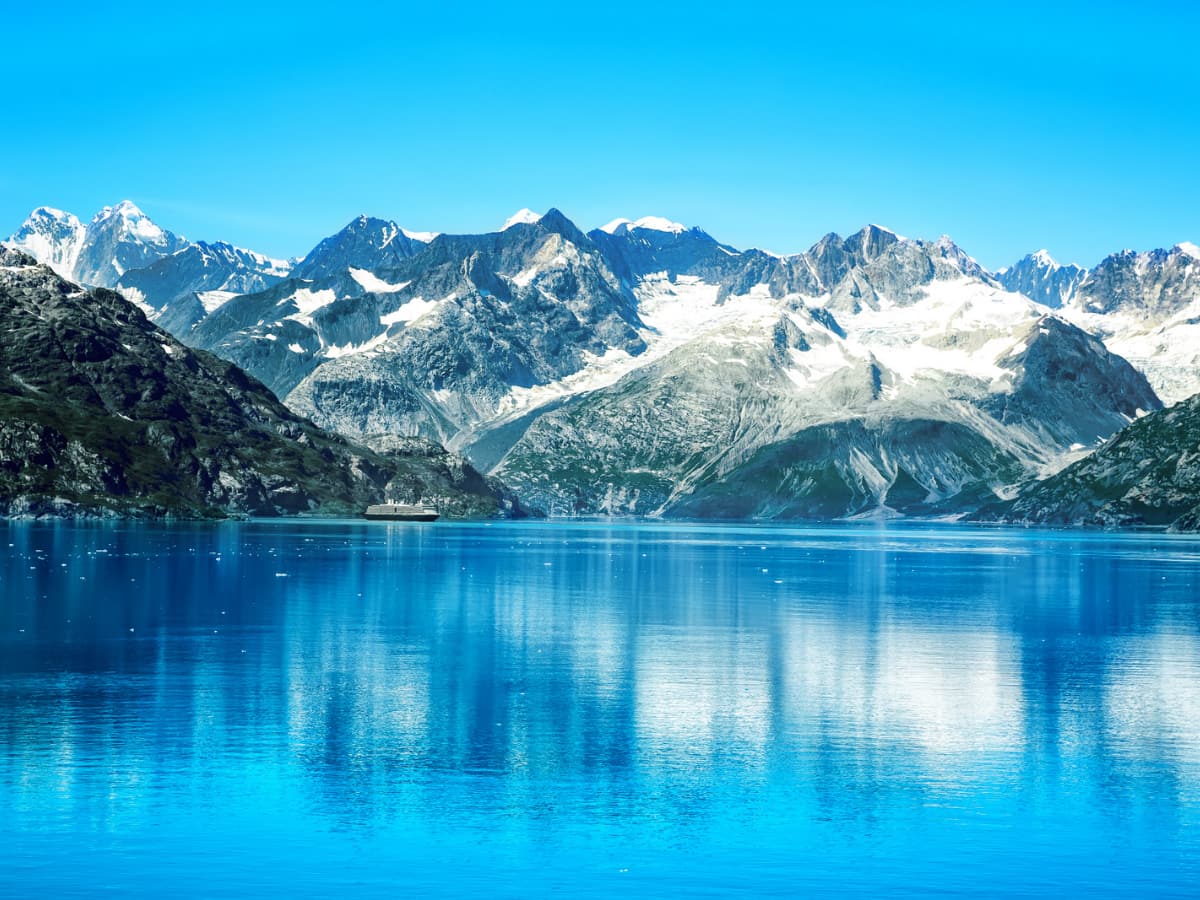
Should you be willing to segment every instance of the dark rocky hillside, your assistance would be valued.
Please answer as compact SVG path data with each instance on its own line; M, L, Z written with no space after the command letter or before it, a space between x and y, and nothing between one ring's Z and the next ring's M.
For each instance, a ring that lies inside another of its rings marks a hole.
M478 516L520 513L514 497L440 447L416 440L377 452L324 431L286 409L266 387L235 366L208 353L190 349L148 321L140 310L112 290L82 290L20 252L0 248L0 310L6 326L0 337L0 513L10 515L73 515L194 516L317 514L357 514L366 505L386 498L438 500L447 515Z
M982 509L975 518L997 521L1075 525L1124 526L1168 526L1177 531L1200 531L1200 394L1171 407L1151 413L1127 426L1097 451L1047 479L1027 485L1013 501Z

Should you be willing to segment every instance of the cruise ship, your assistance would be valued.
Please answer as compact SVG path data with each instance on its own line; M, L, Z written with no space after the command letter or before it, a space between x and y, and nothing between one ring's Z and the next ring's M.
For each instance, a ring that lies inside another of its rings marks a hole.
M425 522L433 521L439 518L440 512L433 506L398 503L386 503L368 506L363 516L368 519L383 520Z

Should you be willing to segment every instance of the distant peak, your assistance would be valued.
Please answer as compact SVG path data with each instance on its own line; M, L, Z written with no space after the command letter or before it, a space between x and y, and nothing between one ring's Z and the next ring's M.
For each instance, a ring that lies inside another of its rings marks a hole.
M1195 259L1200 260L1200 247L1194 243L1185 241L1175 245L1172 249L1178 251Z
M638 219L633 223L633 227L638 228L679 234L687 230L685 225L671 221L663 217L653 216L648 216Z
M407 238L423 243L428 243L441 234L440 232L426 231L414 231L402 228L401 231Z
M76 217L72 214L56 208L45 206L39 206L31 212L29 218L44 218L62 221L78 221Z
M1047 250L1043 248L1035 252L1027 254L1022 260L1027 260L1037 266L1054 270L1063 269L1074 269L1085 272L1085 268L1075 263L1063 264L1057 261Z
M635 220L631 220L624 218L615 219L603 226L600 230L610 234L615 234L622 231L626 232L638 229L643 229L675 234L679 234L688 230L687 226L659 216L646 216Z
M92 221L97 223L116 218L129 221L148 220L148 218L142 210L130 200L123 200L113 206L106 206L98 212Z
M126 199L121 201L113 207L106 207L106 211L125 217L145 217L144 213L136 204Z
M369 227L378 227L382 228L397 227L393 222L365 214L360 214L349 222L343 230L356 228L361 229Z
M515 225L522 224L535 224L541 220L542 216L527 208L523 208L508 218L502 227L501 232L507 230Z
M887 244L909 240L888 227L873 222L864 227L851 237L861 240L873 239Z

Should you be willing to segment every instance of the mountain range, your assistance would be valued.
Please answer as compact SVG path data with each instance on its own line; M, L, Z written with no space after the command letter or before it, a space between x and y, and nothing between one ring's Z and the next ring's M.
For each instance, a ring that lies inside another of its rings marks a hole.
M874 224L846 237L829 234L804 253L782 256L723 244L704 231L659 218L619 219L586 234L560 212L520 212L493 234L459 235L409 232L394 222L361 216L290 264L222 243L189 242L156 226L129 202L102 210L85 228L70 214L39 208L8 241L77 283L114 287L183 343L234 362L274 391L293 412L358 441L377 435L419 437L446 445L513 487L525 502L553 514L631 514L778 518L957 513L993 506L1096 449L1138 418L1200 391L1200 251L1192 245L1110 255L1092 269L1058 264L1043 250L991 273L949 239L910 240Z

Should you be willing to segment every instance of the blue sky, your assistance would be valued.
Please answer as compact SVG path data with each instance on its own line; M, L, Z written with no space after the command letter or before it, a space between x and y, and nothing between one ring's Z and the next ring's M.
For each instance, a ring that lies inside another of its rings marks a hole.
M827 231L849 232L874 221L916 238L949 234L984 264L995 268L1044 245L1061 260L1092 264L1111 250L1200 242L1200 97L1194 64L1200 13L1193 3L820 4L817 8L747 3L657 5L653 3L461 4L65 3L37 13L29 3L7 10L0 72L7 87L0 157L0 232L12 232L34 205L52 205L89 217L102 205L130 197L161 224L193 238L224 239L280 256L299 255L361 211L395 219L407 228L464 232L495 230L514 209L558 207L586 230L618 216L662 215L704 228L728 243L787 252L805 249Z

